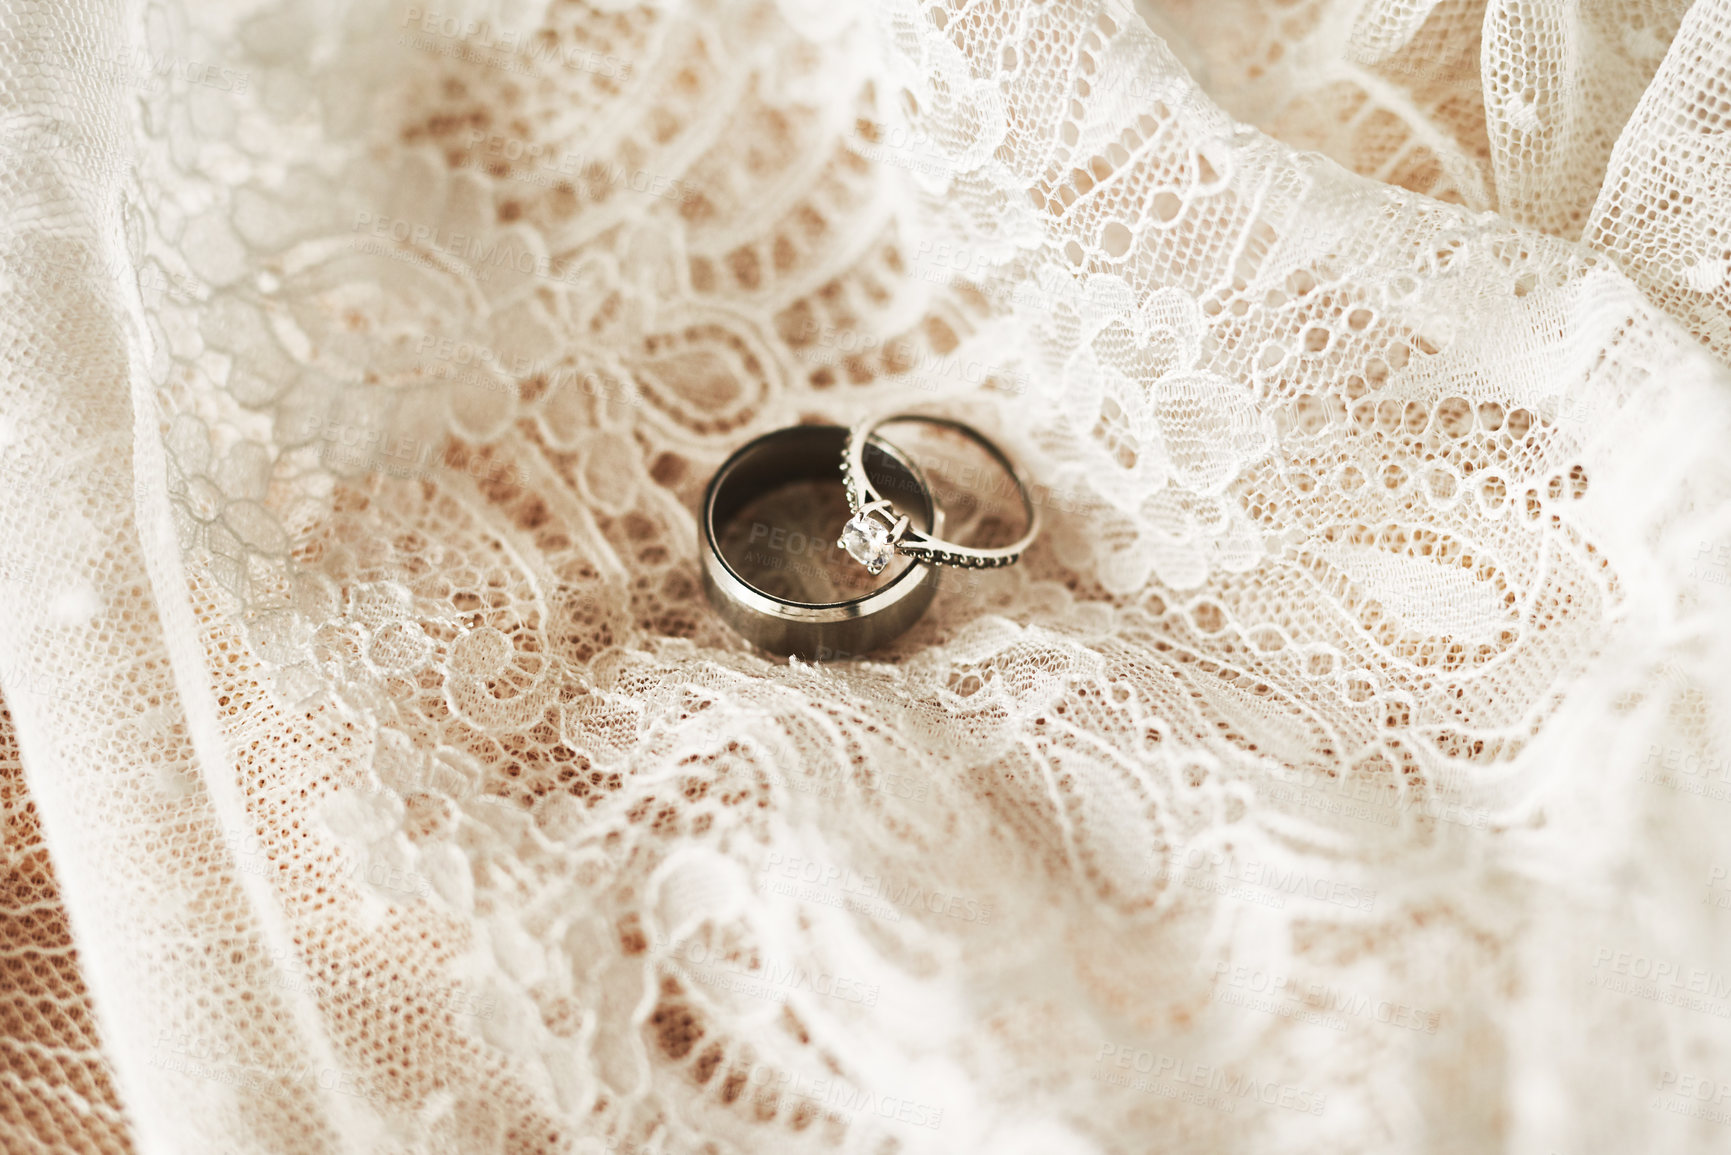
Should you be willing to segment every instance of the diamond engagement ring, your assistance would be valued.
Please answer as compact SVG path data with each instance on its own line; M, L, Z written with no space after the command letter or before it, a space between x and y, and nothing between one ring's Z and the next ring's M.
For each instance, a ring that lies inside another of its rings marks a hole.
M896 552L929 564L984 568L1014 565L1039 533L1039 514L1025 478L1001 449L971 426L953 419L907 412L860 423L850 430L841 464L851 516L843 528L838 544L873 575L883 571ZM952 430L981 446L1003 469L1014 484L1027 518L1027 528L1020 538L1008 546L986 549L957 545L935 537L942 527L918 528L874 484L865 466L866 444L882 444L873 435L884 424L903 421L923 423Z
M924 613L938 588L939 570L916 560L877 587L849 600L820 603L796 601L756 587L723 552L722 534L751 503L795 481L834 481L835 463L849 441L846 427L830 425L797 425L760 436L737 451L720 467L706 490L699 520L703 583L710 602L730 627L764 650L815 660L837 660L863 655L900 635ZM919 526L941 533L943 520L923 473L898 448L873 438L868 446L862 439L858 457L873 492L894 492ZM788 540L805 535L778 527L772 531Z

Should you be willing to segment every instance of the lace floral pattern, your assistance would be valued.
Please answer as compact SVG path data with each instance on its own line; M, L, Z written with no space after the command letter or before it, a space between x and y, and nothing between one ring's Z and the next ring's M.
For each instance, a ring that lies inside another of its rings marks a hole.
M1726 279L1713 86L1726 72L1725 4L1622 1L1575 14L1511 2L965 2L265 6L26 7L4 50L7 303L5 575L19 593L0 640L18 851L0 944L30 1006L7 1029L0 1126L18 1145L98 1150L1127 1152L1131 1150L1712 1150L1711 1122L1680 1089L1731 1080L1717 958L1727 610ZM916 628L869 662L770 662L724 628L702 599L693 508L716 465L759 431L921 404L968 414L1030 467L1049 528L1020 566L954 577Z

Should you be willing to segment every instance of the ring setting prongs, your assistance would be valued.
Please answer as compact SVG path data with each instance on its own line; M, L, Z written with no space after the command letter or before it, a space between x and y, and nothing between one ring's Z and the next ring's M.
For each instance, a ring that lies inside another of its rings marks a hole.
M895 554L896 548L910 524L908 516L897 516L889 501L877 500L859 507L844 525L838 544L873 575L881 574ZM883 516L883 521L875 520L874 514Z

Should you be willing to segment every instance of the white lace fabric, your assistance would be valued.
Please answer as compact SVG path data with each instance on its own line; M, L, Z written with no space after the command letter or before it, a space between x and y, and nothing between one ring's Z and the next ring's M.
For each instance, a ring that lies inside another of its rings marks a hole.
M208 1152L1195 1152L1720 1151L1731 1117L1731 981L1726 682L1731 656L1727 0L1106 2L186 4L15 3L0 14L1 677L5 879L0 898L0 1149ZM757 432L917 405L975 420L1037 477L1047 531L1020 566L950 579L922 622L871 661L810 665L755 654L704 603L693 509L715 466Z

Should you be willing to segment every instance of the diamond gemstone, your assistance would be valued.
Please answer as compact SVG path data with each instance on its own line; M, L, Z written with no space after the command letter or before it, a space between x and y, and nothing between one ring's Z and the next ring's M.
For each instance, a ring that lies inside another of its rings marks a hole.
M894 553L889 528L864 514L853 516L845 525L838 543L857 561L873 574L878 574L887 566Z

